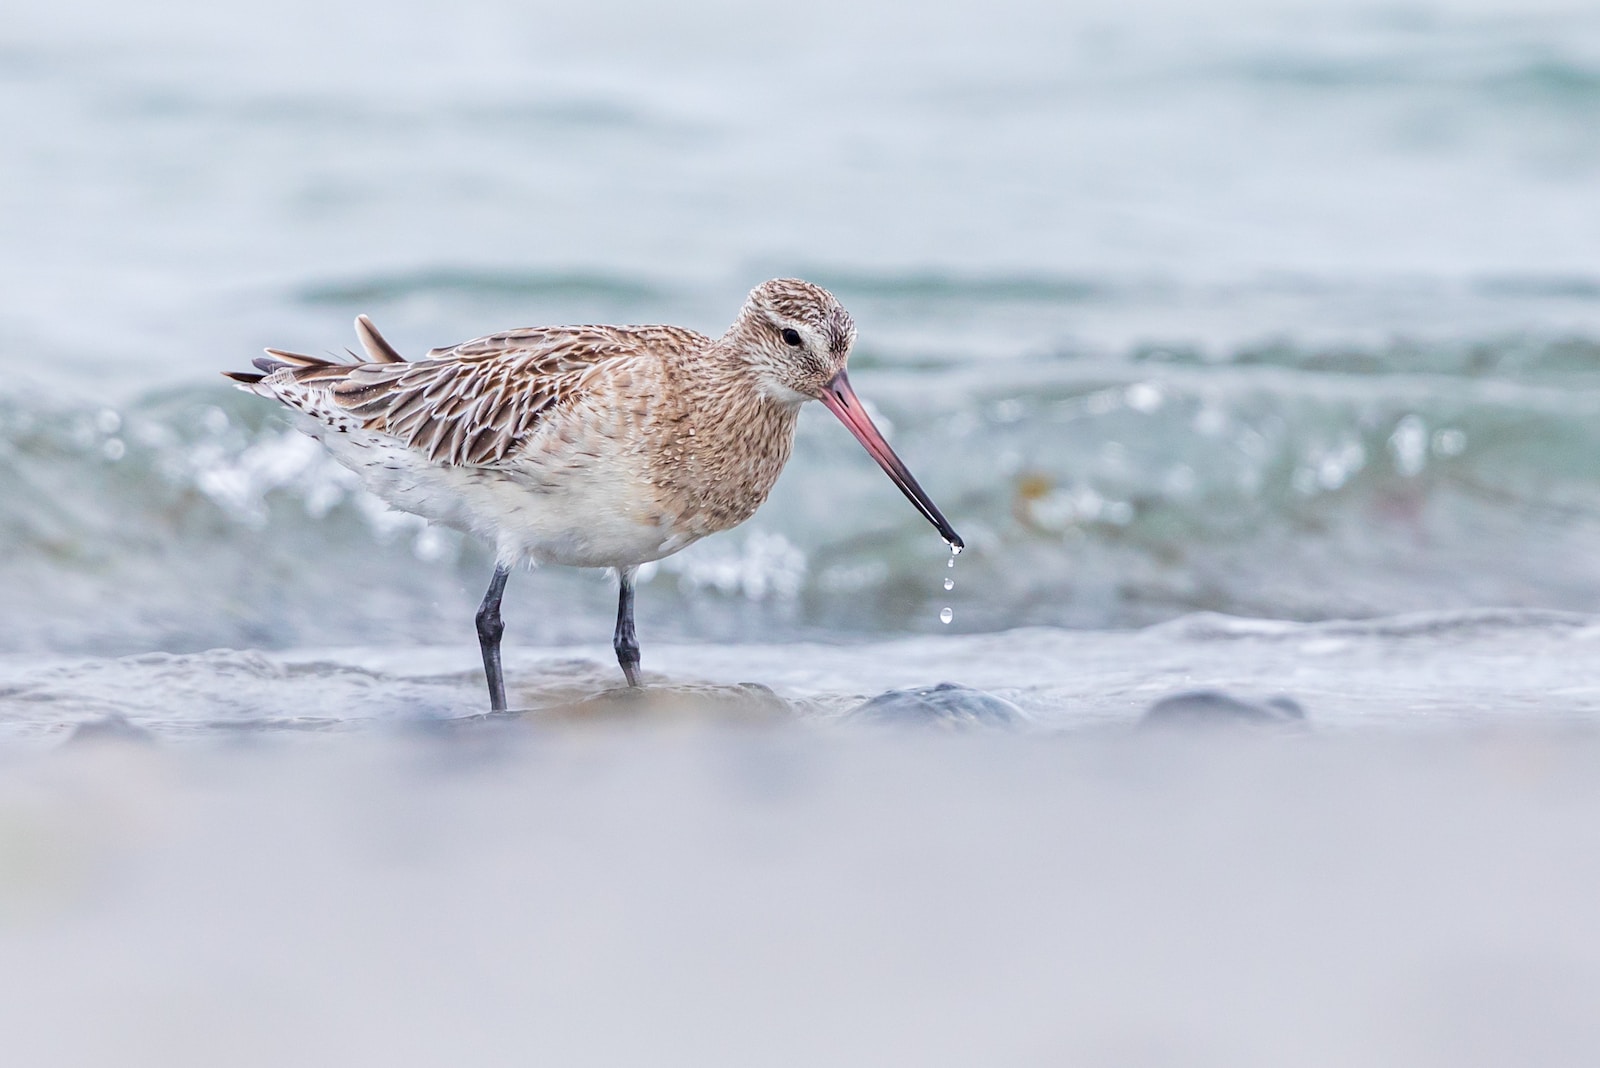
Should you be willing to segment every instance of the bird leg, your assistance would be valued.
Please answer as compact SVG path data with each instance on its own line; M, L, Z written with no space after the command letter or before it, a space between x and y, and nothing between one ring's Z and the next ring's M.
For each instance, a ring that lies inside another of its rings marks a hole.
M510 570L503 565L497 565L489 587L476 615L476 625L493 712L505 711L506 705L500 646L504 626L500 612L500 604Z
M634 568L618 568L620 585L617 622L614 637L614 647L619 663L630 687L640 687L639 674L641 658L634 625Z

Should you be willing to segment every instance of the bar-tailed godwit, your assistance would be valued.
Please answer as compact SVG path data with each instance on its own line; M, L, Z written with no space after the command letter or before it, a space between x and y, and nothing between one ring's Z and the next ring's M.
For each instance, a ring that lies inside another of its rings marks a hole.
M718 339L673 326L578 326L517 329L431 351L421 360L406 361L362 315L355 326L367 359L349 363L269 349L254 373L228 373L245 390L279 401L302 415L301 425L390 506L485 539L495 547L496 569L475 620L493 709L504 710L500 602L510 571L518 565L556 564L614 569L621 580L614 649L629 686L639 686L640 655L633 622L634 570L747 520L768 495L791 452L799 409L806 400L820 399L847 427L956 552L963 542L877 430L850 385L845 368L857 333L851 317L828 291L804 281L778 278L753 289L732 326Z

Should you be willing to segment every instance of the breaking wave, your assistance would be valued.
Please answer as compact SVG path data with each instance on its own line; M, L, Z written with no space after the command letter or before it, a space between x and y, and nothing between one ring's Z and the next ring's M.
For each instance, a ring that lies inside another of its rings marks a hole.
M942 544L825 412L806 415L795 457L768 506L744 528L710 539L647 573L640 626L662 636L773 639L799 635L941 631L939 608L952 605L955 630L989 630L1039 623L1111 628L1157 622L1194 611L1308 620L1493 605L1584 612L1600 601L1600 346L1585 338L1515 338L1453 343L1398 343L1377 349L1264 346L1221 356L1140 348L1115 361L1030 360L983 372L867 372L860 376L907 459L974 548L947 572ZM18 397L0 401L0 577L7 589L0 648L98 651L461 640L490 565L479 545L386 508L267 405L219 386L149 394L120 407L86 408ZM613 595L601 575L553 569L517 583L506 604L514 631L530 641L598 640L608 634Z

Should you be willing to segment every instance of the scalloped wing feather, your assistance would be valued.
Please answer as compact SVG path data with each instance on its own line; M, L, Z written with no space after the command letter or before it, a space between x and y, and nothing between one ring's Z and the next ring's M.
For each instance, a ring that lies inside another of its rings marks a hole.
M423 359L408 363L363 315L356 321L357 334L369 360L351 354L351 362L272 349L256 365L263 374L229 373L240 388L280 401L340 430L356 427L388 435L444 466L493 466L510 458L541 424L604 385L627 389L642 361L670 360L711 344L710 337L672 326L578 326L514 330L432 350Z
M491 466L510 458L542 422L593 390L601 379L664 344L680 350L710 341L692 332L671 328L569 327L515 331L473 340L447 349L434 349L422 361L337 365L337 381L331 382L333 398L340 407L362 420L366 428L393 436L437 463L456 466ZM297 381L327 381L329 367L295 368Z

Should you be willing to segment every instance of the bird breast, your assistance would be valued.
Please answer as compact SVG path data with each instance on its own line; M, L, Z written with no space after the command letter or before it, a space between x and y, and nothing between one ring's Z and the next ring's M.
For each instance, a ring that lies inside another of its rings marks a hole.
M791 453L799 406L777 403L751 390L718 396L688 397L672 411L664 411L651 429L650 476L658 502L677 528L693 531L696 537L730 528L748 519L767 498Z

